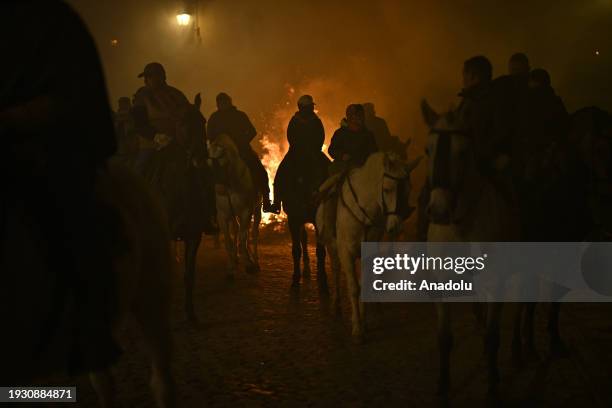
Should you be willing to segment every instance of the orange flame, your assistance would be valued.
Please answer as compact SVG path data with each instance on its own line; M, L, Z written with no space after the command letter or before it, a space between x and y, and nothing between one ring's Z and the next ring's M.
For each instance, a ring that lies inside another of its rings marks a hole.
M279 165L288 150L288 143L286 137L286 130L290 121L296 110L296 104L297 98L300 94L294 86L286 84L287 94L286 99L279 103L271 118L266 125L263 133L259 141L264 152L261 161L268 174L270 191L273 199L273 182ZM274 230L281 230L287 218L286 213L282 212L278 215L266 213L262 215L262 224L267 225L274 224ZM325 128L328 141L335 129L334 124L339 121L333 121L326 117L322 116L318 108L314 111L320 116ZM323 144L323 150L326 154L328 144Z

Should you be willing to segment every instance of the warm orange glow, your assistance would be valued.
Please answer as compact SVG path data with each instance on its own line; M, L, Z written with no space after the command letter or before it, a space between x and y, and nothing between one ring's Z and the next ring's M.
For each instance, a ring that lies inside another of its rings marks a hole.
M185 26L189 25L191 17L191 15L187 13L181 13L183 14L179 14L175 17L177 18L177 23L181 26Z
M112 39L111 42L111 46L116 47L118 44L118 40L116 39Z

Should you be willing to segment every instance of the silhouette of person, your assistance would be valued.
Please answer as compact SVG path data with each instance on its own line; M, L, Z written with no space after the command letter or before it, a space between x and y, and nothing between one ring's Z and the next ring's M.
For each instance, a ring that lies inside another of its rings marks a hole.
M263 194L263 212L274 212L270 200L270 193L268 175L258 156L249 144L258 133L246 113L239 110L233 105L231 97L225 93L221 93L216 96L217 110L210 117L208 123L207 133L210 140L214 140L217 136L224 134L228 135L232 139L236 146L241 157L245 162L250 171L257 190Z
M39 359L53 337L60 318L66 317L65 325L70 328L68 369L76 373L104 368L116 360L120 352L111 335L110 314L114 281L111 273L119 220L119 215L96 199L94 189L100 172L104 170L108 159L116 150L113 121L101 65L93 39L78 15L63 1L2 1L0 8L0 32L3 39L0 46L3 55L2 72L3 83L0 89L0 128L5 154L0 166L7 183L3 183L3 193L0 197L0 209L21 208L32 219L46 246L43 251L31 253L32 257L43 257L45 252L49 282L54 282L53 300L41 314L48 323L41 328L38 350L29 359ZM25 356L14 351L23 345L10 343L20 340L18 333L9 330L4 337L3 370L14 379L33 374L22 372L30 364L24 363ZM1 297L8 304L20 304L16 297L20 292L11 284L10 275L27 271L12 271L5 275ZM2 321L9 327L13 327L10 316L2 315Z

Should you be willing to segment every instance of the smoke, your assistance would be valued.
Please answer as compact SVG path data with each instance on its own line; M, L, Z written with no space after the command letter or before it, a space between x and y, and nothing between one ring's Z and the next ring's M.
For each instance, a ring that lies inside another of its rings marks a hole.
M527 52L533 67L544 67L550 71L556 89L571 110L594 103L612 110L612 88L607 78L612 67L612 43L608 23L612 14L612 4L609 0L573 1L484 1L468 0L448 1L356 0L352 1L200 0L199 24L201 28L201 44L196 46L192 33L176 24L175 16L180 4L166 0L101 1L93 0L71 0L71 4L79 11L94 35L102 57L112 101L123 95L132 95L141 84L136 76L148 61L159 61L166 67L169 83L184 91L189 98L202 91L205 114L214 111L214 96L221 91L229 92L238 108L248 113L259 130L274 133L277 141L285 138L281 122L288 121L299 93L312 93L325 123L328 137L341 119L347 104L355 102L373 102L379 115L387 120L392 133L403 139L414 138L412 156L421 153L426 131L418 108L420 99L426 97L440 110L448 109L460 88L462 63L468 57L482 53L492 60L496 75L505 73L507 60L513 52ZM279 128L270 132L271 124ZM292 87L296 95L288 95Z

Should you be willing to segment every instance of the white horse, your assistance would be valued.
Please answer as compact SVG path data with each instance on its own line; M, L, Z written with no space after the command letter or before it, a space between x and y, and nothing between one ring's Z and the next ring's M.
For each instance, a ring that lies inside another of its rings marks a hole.
M324 201L317 210L316 223L319 234L330 250L335 284L335 308L339 309L339 282L338 265L344 273L348 284L349 295L352 311L352 335L359 338L363 335L365 318L364 314L365 310L363 302L359 302L360 294L360 282L355 270L355 262L360 257L361 241L380 241L385 233L396 233L401 226L403 220L409 216L411 211L408 204L410 185L410 173L419 163L420 157L408 163L402 162L396 154L379 152L371 155L362 167L351 169L338 186L337 198ZM322 190L335 183L338 176L324 183ZM401 198L397 192L401 190L405 191ZM400 215L400 208L408 210Z
M429 158L428 169L428 180L431 191L427 211L429 219L428 242L484 242L519 241L518 223L513 211L498 189L478 171L471 139L463 130L462 124L453 112L442 115L437 114L424 100L422 106L423 117L430 130L427 149ZM439 394L446 399L450 388L450 354L453 342L450 308L450 303L437 303L439 349L440 353L440 367ZM489 393L493 396L499 379L497 363L497 354L499 346L499 325L502 303L488 303L486 321L485 349L487 354Z
M259 270L258 253L258 235L261 218L261 208L262 198L255 188L250 172L245 162L240 158L237 148L229 136L220 134L213 142L207 141L209 160L209 165L222 173L223 183L215 186L217 213L219 227L224 236L226 250L229 257L228 275L231 279L238 268L238 253L245 264L247 272L255 272ZM251 239L252 253L249 247L249 234Z
M108 272L116 283L112 290L112 301L110 313L113 330L117 332L127 326L140 329L145 348L151 361L152 374L151 385L159 408L174 406L174 383L170 368L171 358L171 334L169 313L172 263L167 222L159 200L151 191L146 182L126 167L111 161L107 170L100 174L96 187L97 198L102 202L118 211L122 224L119 239L125 240L127 250L120 256L116 255L113 261L114 268ZM5 339L10 342L9 355L2 359L4 367L25 383L34 382L36 378L64 370L70 353L69 346L75 341L72 326L81 327L88 316L69 318L79 306L58 287L62 282L43 261L47 245L36 227L32 226L29 215L18 206L6 208L2 233L4 237L0 259L0 270L8 272L2 288L2 298L13 305L10 313L3 312L2 320L11 330L6 332ZM115 392L109 367L98 368L90 373L90 379L104 407L114 406ZM96 344L97 339L85 338L79 343ZM88 266L81 263L80 273L86 276ZM61 305L57 312L53 312L53 304ZM85 310L97 305L87 305ZM95 348L88 353L96 353Z

